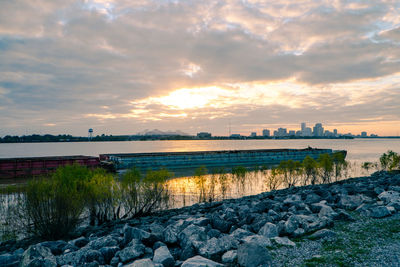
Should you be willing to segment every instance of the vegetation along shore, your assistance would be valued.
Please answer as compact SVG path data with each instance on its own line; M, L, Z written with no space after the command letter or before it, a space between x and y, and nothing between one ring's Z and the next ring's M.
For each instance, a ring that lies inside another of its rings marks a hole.
M322 155L318 161L306 159L301 163L286 161L270 171L266 179L266 187L269 191L258 195L232 199L221 199L219 190L223 188L228 177L239 183L246 182L246 169L238 167L229 175L221 171L217 185L213 185L204 179L205 168L199 168L194 178L199 189L199 204L179 209L168 209L169 191L165 184L172 174L166 170L150 171L143 174L134 168L119 179L101 170L91 170L78 166L67 166L59 169L49 178L31 180L25 187L7 187L2 195L2 241L0 245L0 266L172 266L387 266L395 266L400 260L400 158L397 153L390 151L382 155L378 163L364 163L364 169L376 168L381 169L370 176L341 180L337 178L346 165L344 160Z

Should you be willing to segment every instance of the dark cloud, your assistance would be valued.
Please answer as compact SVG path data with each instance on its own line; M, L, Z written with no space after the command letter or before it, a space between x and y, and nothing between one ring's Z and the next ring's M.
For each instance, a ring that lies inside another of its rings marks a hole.
M89 125L96 125L105 131L108 127L118 133L137 131L141 128L192 127L193 131L206 127L221 131L228 117L238 119L237 124L249 125L273 123L294 123L306 118L323 121L354 121L376 117L397 118L399 87L390 80L385 80L388 90L378 90L372 97L384 102L384 106L376 104L376 110L369 108L375 104L366 100L361 101L362 93L352 93L353 83L360 80L377 79L398 75L400 54L398 19L396 15L397 4L378 1L321 3L313 1L281 1L270 3L263 1L132 1L15 1L8 0L0 2L0 123L6 131L19 133L27 128L34 130L47 129L45 125L55 125L47 130L80 132ZM138 108L132 102L166 95L177 88L220 86L232 91L231 104L216 108L211 107L188 111L186 118L169 117L164 114L177 115L170 108L154 103ZM266 83L266 93L270 82L283 83L294 81L306 87L298 92L281 90L283 100L278 104L246 99L245 95L236 95L234 83L249 84ZM348 95L335 89L335 84L349 83ZM199 68L191 75L185 75L185 70L191 63ZM363 97L370 98L372 93L368 92ZM136 109L147 114L139 113L131 113Z

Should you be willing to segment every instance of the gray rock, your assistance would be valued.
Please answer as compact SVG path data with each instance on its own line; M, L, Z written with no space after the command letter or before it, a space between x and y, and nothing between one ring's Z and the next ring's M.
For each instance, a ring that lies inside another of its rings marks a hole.
M381 218L386 217L391 215L391 213L387 207L385 206L376 206L378 207L373 207L371 210L370 216L373 218Z
M183 261L184 261L197 255L195 248L191 244L189 245L184 247L180 254L179 259Z
M248 242L242 244L238 247L237 254L237 260L239 265L245 267L270 266L272 261L272 260L269 252L266 247L260 245L260 244L252 242Z
M5 254L0 255L0 266L5 267L18 267L20 262L21 258L22 255L14 255L7 253Z
M347 212L343 210L338 209L340 210L337 211L337 215L333 218L334 220L351 221L355 221L355 219Z
M162 246L157 249L154 252L153 262L156 263L163 264L164 267L173 267L175 263L175 261L170 252L166 246Z
M225 252L222 256L221 261L222 259L222 263L227 264L231 264L231 265L237 262L237 250L232 250Z
M39 245L46 247L50 249L53 255L59 255L63 253L64 249L64 248L67 244L68 243L62 240L58 240L60 241L47 241L39 243Z
M307 194L307 196L304 202L307 204L310 204L319 202L321 199L321 197L314 193L310 193L312 194Z
M116 253L116 252L120 250L119 247L115 246L113 247L104 247L99 250L99 251L103 256L105 263L110 263L111 259L113 258Z
M293 194L295 195L290 195L286 197L286 199L282 202L285 204L291 204L299 202L303 201L302 200L300 195Z
M215 229L211 229L207 232L207 236L210 238L215 237L217 238L221 236L221 232L219 230Z
M302 228L298 228L293 232L293 236L296 237L298 237L303 235L305 234L305 230Z
M279 245L284 246L295 247L296 245L295 243L288 238L286 237L277 237L273 238L274 242Z
M223 236L220 238L212 238L206 241L204 245L199 248L199 253L200 255L213 260L219 260L221 255L227 251L230 250L238 248L239 242L232 237L230 236Z
M355 209L362 204L364 199L362 195L340 195L340 198L338 203L338 207L343 208L349 210L353 210Z
M312 234L309 238L315 240L323 238L329 238L337 236L335 235L337 234L333 231L328 229L321 229Z
M318 217L322 218L323 217L327 217L332 219L333 218L336 216L337 216L337 214L330 206L324 205L322 205L320 210L318 214Z
M145 250L145 246L139 243L136 243L131 246L127 247L120 251L118 255L120 259L123 263L136 259L144 254Z
M386 206L389 207L393 207L396 211L400 211L400 201L393 201L395 202L391 202Z
M272 238L273 237L278 236L278 229L276 225L272 223L268 222L259 230L258 234L264 236L268 238Z
M155 267L154 263L149 259L139 259L141 260L137 260L130 264L123 266L126 267Z
M117 246L118 244L118 243L115 239L110 236L105 236L96 239L89 242L86 246L89 247L94 250L98 250L103 247L108 247Z
M180 266L183 267L222 267L223 265L213 261L200 256L197 256L190 258L183 262L184 263Z
M81 259L80 257L80 262L85 263L97 262L98 263L103 265L104 263L105 265L105 261L103 256L102 253L96 250L88 249L90 250L85 251L85 253L83 253Z
M44 247L40 245L32 245L23 253L22 257L21 266L24 267L32 267L36 266L51 267L56 267L57 265L56 257L52 254L50 249L46 247Z
M204 217L201 217L197 218L189 218L185 220L187 222L194 225L203 226L207 226L211 222L209 218Z
M80 248L81 247L83 247L89 243L89 240L85 237L81 236L83 237L80 237L76 239L69 241L69 243Z
M184 229L178 236L179 243L182 248L183 248L189 245L197 245L194 243L199 242L205 241L207 240L207 236L204 227L197 226L193 225L190 225Z
M378 198L383 201L384 201L385 204L390 204L388 203L393 202L400 201L400 193L395 191L385 191L378 195Z
M152 246L157 240L157 236L154 234L152 234L141 229L135 227L125 226L124 229L124 239L123 244L127 244L133 240L134 239L139 240L145 244Z
M268 247L272 246L270 239L264 236L256 235L252 235L254 236L249 236L242 239L241 241L245 243L256 243L264 247Z
M170 225L166 227L163 233L163 242L167 244L174 244L178 242L178 228L172 225Z
M212 227L222 232L223 233L228 233L231 228L233 224L232 222L225 220L218 215L216 214L214 214L211 218L211 223Z
M230 236L237 240L239 240L247 236L249 236L253 235L253 233L249 231L241 229L242 228L239 228L237 229L230 234Z

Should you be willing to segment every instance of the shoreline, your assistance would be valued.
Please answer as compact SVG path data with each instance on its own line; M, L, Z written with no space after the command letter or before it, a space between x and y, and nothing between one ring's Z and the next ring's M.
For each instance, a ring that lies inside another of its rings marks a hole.
M66 264L76 265L91 262L116 266L120 263L127 264L139 260L157 262L160 249L164 252L167 261L177 263L177 266L189 266L190 261L207 259L219 264L238 264L246 267L246 261L255 257L241 257L244 252L263 251L262 260L268 260L273 266L277 261L272 254L285 250L296 249L302 237L318 233L322 235L328 234L329 238L319 237L327 242L334 242L329 229L337 224L354 222L359 215L376 220L396 216L400 210L400 173L377 172L370 176L352 178L332 183L288 188L235 199L229 199L211 203L202 203L187 207L156 212L152 215L125 221L115 221L101 226L84 228L74 236L78 239L66 241L47 241L31 247L38 246L47 253L49 261L59 266ZM30 253L28 245L38 242L26 239L21 241L0 244L0 260L5 255L21 261ZM131 257L131 251L138 251L137 256ZM105 257L111 253L113 257ZM94 256L88 258L88 253Z

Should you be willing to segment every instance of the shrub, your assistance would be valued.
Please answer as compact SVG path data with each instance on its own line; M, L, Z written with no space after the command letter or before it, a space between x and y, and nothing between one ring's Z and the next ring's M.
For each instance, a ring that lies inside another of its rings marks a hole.
M304 159L302 164L305 176L304 183L305 184L311 183L313 185L317 183L318 181L318 164L314 159L307 155Z
M394 152L391 150L390 150L386 152L388 153L383 153L380 158L381 169L384 170L391 171L396 169L400 169L400 156L398 153Z
M81 220L81 214L83 213L85 205L85 184L90 178L90 172L87 168L77 165L71 165L58 168L54 174L49 178L42 178L35 180L31 180L26 187L26 193L23 204L24 213L28 223L27 230L37 236L47 239L58 239L68 236L77 226Z
M334 173L335 181L338 181L339 177L341 177L343 171L347 170L349 164L348 163L345 159L345 154L340 152L335 152L337 153L333 153L332 158L333 163L334 167Z
M199 202L205 202L207 198L206 178L207 173L207 169L205 166L201 166L195 170L195 174L194 176L195 182L197 186L199 193Z
M330 183L333 170L333 162L331 156L328 154L321 154L318 159L319 168L321 169L321 179L323 183Z
M280 177L278 169L274 168L272 168L269 174L265 176L265 181L267 185L267 190L271 190L270 191L278 189L279 186L281 185L282 181L281 177ZM265 169L264 174L266 171Z
M156 210L167 207L169 198L169 191L167 187L166 181L171 178L173 174L164 169L156 171L148 171L143 178L140 171L135 168L128 171L123 177L121 184L121 191L122 195L121 200L124 214L121 218L132 218L148 214Z

